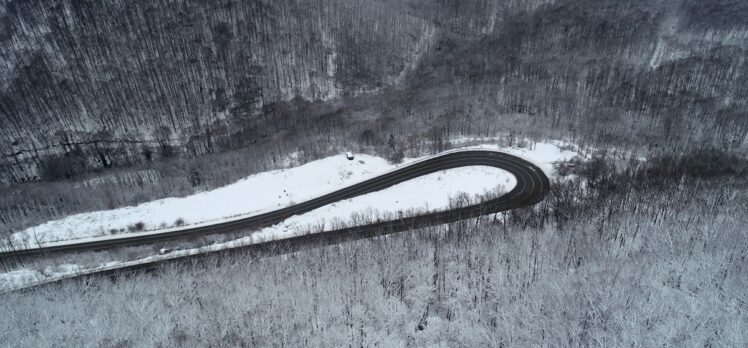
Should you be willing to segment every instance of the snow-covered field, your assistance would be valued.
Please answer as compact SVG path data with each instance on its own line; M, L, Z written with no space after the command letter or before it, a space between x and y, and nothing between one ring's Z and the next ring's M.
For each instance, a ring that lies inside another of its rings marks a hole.
M180 198L167 198L130 207L79 214L52 221L14 233L15 240L34 247L38 240L42 245L57 242L104 236L121 236L136 232L133 227L141 221L147 233L168 229L193 227L189 225L214 223L229 218L241 218L303 201L375 176L398 167L379 157L357 154L352 162L341 155L318 160L294 168L272 171L250 176L237 182L217 189ZM515 184L514 178L505 171L491 167L463 167L431 174L400 184L386 190L328 206L321 212L315 211L304 215L306 221L310 218L330 220L335 217L346 219L354 212L376 211L382 213L413 209L443 209L448 206L450 198L462 192L471 196L483 194L500 186L508 192ZM570 151L562 151L555 145L541 142L533 149L501 149L507 152L521 155L534 161L547 172L553 171L550 163L577 155ZM483 145L471 148L497 149L496 146ZM176 226L176 221L182 219L187 226ZM407 159L399 167L420 159Z
M37 239L43 243L107 235L130 234L128 227L142 221L146 230L162 229L175 226L178 219L182 219L186 225L215 222L226 218L252 215L263 210L271 210L302 201L362 179L371 177L392 167L382 158L359 154L355 160L349 161L343 156L330 157L293 168L266 172L250 176L234 183L217 189L180 198L166 198L138 205L116 209L78 214L32 227L15 234L16 239L28 239L32 245Z
M131 207L80 214L53 221L14 234L15 240L25 240L28 245L35 245L37 240L45 245L101 238L115 238L133 233L154 233L244 217L303 201L372 177L422 159L416 158L405 159L401 165L392 165L382 158L357 153L351 162L343 155L326 158L293 168L256 174L224 187L181 198L167 198ZM198 249L176 251L166 255L159 255L140 261L168 258L201 252L250 244L268 240L287 238L310 230L331 229L333 221L342 221L350 224L352 214L371 216L393 214L408 210L443 210L449 207L450 199L463 193L471 197L497 191L510 191L516 183L516 179L506 171L494 167L473 166L451 169L430 174L375 192L332 204L301 215L292 217L279 224L262 229L247 237ZM463 148L499 150L520 156L533 162L548 174L553 176L553 162L570 159L579 153L559 148L562 143L538 143L532 148L499 148L495 145L482 145ZM65 265L42 271L22 271L0 274L0 289L41 278L55 277L80 271L76 265ZM130 232L127 227L143 221L147 232ZM187 225L182 227L173 226L176 219L183 219ZM117 262L101 266L117 267Z

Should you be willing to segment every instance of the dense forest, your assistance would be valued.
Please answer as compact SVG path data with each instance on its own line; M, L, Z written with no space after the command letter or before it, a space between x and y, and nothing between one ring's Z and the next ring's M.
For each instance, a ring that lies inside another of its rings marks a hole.
M648 153L673 153L701 147L744 152L748 147L748 71L745 60L748 37L748 3L734 0L696 1L541 0L277 1L178 1L170 2L0 1L0 161L0 234L73 213L117 207L219 186L253 173L286 166L289 153L297 153L302 162L352 149L396 159L444 150L455 135L491 137L508 146L527 139L569 139L580 145L603 149L610 147Z
M748 5L741 1L636 1L598 0L342 1L196 1L182 0L173 2L135 1L92 2L78 1L5 1L0 6L0 179L2 183L73 178L87 172L177 157L193 157L271 142L292 141L302 123L319 121L343 132L348 146L387 139L390 133L427 135L450 118L454 124L481 123L492 129L514 128L527 131L526 122L558 137L568 136L626 144L707 144L723 148L745 147L747 129L748 71L744 57L748 35ZM476 134L486 127L458 127L460 133Z

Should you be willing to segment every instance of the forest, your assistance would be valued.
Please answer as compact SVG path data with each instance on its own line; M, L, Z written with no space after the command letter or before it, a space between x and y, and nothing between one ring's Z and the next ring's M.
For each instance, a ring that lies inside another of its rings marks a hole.
M76 0L0 0L0 238L34 225L77 213L114 208L213 189L259 172L288 167L348 151L380 155L393 162L452 149L455 138L485 139L500 146L532 146L537 141L560 140L577 145L588 158L558 164L550 195L535 207L382 237L262 256L241 250L173 263L154 272L78 278L0 295L0 341L9 346L205 346L730 346L748 347L748 269L748 184L748 1L736 0L147 0L80 1Z
M0 230L2 234L73 213L123 206L213 188L259 171L278 168L289 153L298 152L304 162L350 149L392 158L436 152L449 147L448 139L457 136L499 137L505 145L525 140L562 139L599 149L615 148L644 153L679 153L701 147L740 153L748 148L746 43L748 39L748 5L740 1L533 0L407 1L215 1L210 3L182 0L171 3L154 2L2 1L0 13L0 127Z

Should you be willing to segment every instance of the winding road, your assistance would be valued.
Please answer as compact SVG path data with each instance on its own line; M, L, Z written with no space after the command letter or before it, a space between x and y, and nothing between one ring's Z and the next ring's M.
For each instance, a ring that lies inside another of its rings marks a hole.
M410 229L441 224L533 205L544 199L550 188L549 180L540 168L524 159L498 151L482 150L456 150L431 157L321 196L290 206L262 214L216 224L159 233L130 236L124 235L113 238L80 242L49 244L36 248L0 252L0 257L10 257L29 256L53 253L101 250L125 246L145 245L150 243L179 240L214 234L255 230L276 224L294 215L299 215L332 203L376 191L428 174L443 170L466 166L489 166L504 169L516 177L516 186L509 192L497 198L477 204L444 211L431 212L421 215L322 232L254 244L242 248L248 248L258 251L295 250L302 246L318 244L331 244L403 231Z

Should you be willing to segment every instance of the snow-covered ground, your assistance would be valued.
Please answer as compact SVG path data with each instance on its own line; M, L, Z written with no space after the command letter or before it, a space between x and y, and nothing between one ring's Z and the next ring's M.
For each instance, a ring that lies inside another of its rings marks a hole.
M102 236L123 236L136 232L133 227L141 221L149 234L164 229L186 228L196 224L209 224L229 218L241 218L303 201L375 176L398 167L379 157L357 154L352 162L341 155L318 160L293 168L256 174L221 188L180 198L167 198L146 203L136 206L78 214L32 227L14 234L14 239L34 247L37 241L44 244ZM347 219L351 213L374 209L381 213L412 209L443 209L448 206L449 198L463 192L471 196L482 194L501 185L507 192L515 185L514 178L503 170L491 167L462 167L428 175L395 186L384 191L331 205L325 213L328 221L333 217ZM528 158L550 174L553 161L574 157L577 153L570 151L562 151L558 146L548 143L539 143L532 149L509 148L500 150ZM469 148L497 149L496 145L482 145ZM405 159L401 167L423 158ZM322 219L324 214L309 214L304 217L315 215L314 219ZM182 219L187 226L176 226L176 221Z
M504 194L516 186L516 177L501 169L484 166L472 166L451 169L422 176L379 191L337 202L285 220L284 223L261 230L251 236L254 241L286 238L309 229L332 230L334 221L350 222L352 213L373 217L413 210L445 210L449 208L450 200L460 194L466 194L471 198L489 193L494 189Z
M143 223L146 230L162 229L175 226L178 219L182 219L186 225L209 222L216 222L221 219L249 215L265 210L271 210L302 201L362 179L372 177L392 167L382 158L359 154L354 161L349 161L343 156L330 157L288 169L271 171L253 175L221 188L180 198L166 198L138 205L116 209L78 214L45 223L14 234L16 240L27 239L32 246L37 239L43 243L107 235L130 233L129 228L139 222Z
M13 237L34 246L37 239L44 245L77 241L84 239L119 237L136 233L159 233L165 230L189 227L231 219L241 218L303 201L372 177L422 159L418 158L405 159L401 165L392 165L380 157L357 154L352 162L342 155L326 158L293 168L256 174L224 187L181 198L167 198L131 207L80 214L53 221L18 232ZM338 202L286 220L279 224L262 229L245 238L196 249L176 251L166 255L156 255L136 262L143 262L250 244L269 240L286 238L312 230L331 230L333 221L351 222L352 214L370 216L392 214L408 210L443 210L449 207L450 199L462 193L473 196L512 190L517 180L506 171L494 167L473 166L451 169L430 174L379 191ZM549 175L553 175L553 162L574 158L578 152L560 149L565 143L537 143L533 148L499 148L495 145L487 144L462 148L499 150L522 157L535 163ZM16 287L20 284L31 284L42 279L48 280L83 271L76 265L63 265L41 271L24 270L0 275L0 289ZM128 232L127 227L142 221L149 232ZM189 225L182 227L173 227L176 219L182 219ZM111 268L131 263L120 264L115 261L101 266Z

